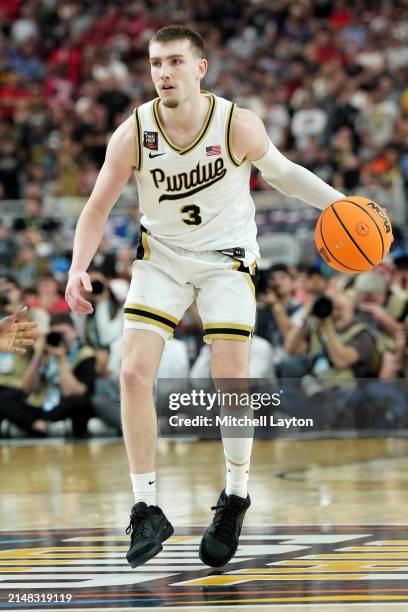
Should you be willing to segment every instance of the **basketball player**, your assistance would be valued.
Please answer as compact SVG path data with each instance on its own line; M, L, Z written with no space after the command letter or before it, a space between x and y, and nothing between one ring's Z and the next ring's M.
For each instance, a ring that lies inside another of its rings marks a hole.
M9 352L17 354L25 354L27 350L23 347L32 345L36 336L37 322L27 322L21 321L28 315L28 308L24 307L23 309L11 315L7 316L0 320L0 352Z
M125 308L123 355L121 381L123 429L135 499L128 531L132 536L127 558L132 568L144 563L162 550L162 544L173 532L172 526L156 503L155 451L157 434L153 387L165 340L169 338L188 307L195 300L203 322L204 340L212 345L212 375L216 380L247 378L250 341L255 321L255 303L253 277L258 257L254 206L248 187L252 162L268 182L286 194L322 209L344 196L304 169L289 161L271 143L261 120L251 111L238 108L231 102L199 88L208 68L202 40L197 33L182 26L162 28L152 37L149 47L151 74L158 97L140 106L113 134L107 148L106 158L93 191L80 216L75 233L73 257L65 296L73 311L89 314L93 308L82 293L92 289L87 270L102 238L107 217L133 170L136 174L142 217L141 236ZM207 565L217 567L226 564L235 554L245 513L250 505L247 489L252 437L223 439L226 462L226 486L219 497L213 522L204 534L200 548L200 558Z

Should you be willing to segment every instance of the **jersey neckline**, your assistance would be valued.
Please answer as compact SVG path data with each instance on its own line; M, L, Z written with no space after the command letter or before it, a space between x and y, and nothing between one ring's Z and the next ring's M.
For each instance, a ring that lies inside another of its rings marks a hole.
M185 155L189 153L198 146L198 145L204 138L208 132L215 114L216 100L214 94L206 91L201 92L205 94L209 94L210 98L210 105L202 127L198 135L192 143L186 147L180 147L174 144L166 133L164 127L161 122L158 111L158 106L161 98L156 98L153 102L152 108L153 118L158 130L170 148L180 155Z

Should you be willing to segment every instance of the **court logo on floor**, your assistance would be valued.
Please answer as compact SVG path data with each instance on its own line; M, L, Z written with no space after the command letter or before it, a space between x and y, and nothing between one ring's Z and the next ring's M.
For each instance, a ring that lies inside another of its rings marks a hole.
M309 604L356 603L408 603L407 571L408 551L407 527L388 526L368 527L333 526L324 530L316 527L251 527L244 529L236 556L227 566L217 570L203 566L198 557L198 546L204 529L200 527L180 528L166 544L161 554L142 567L131 569L124 560L129 538L116 530L102 529L88 529L0 532L0 610L13 609L115 608L212 606L305 603Z

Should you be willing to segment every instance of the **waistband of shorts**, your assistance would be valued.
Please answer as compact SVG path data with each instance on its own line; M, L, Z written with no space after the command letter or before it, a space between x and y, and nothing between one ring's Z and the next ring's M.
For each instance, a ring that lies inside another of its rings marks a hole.
M239 260L243 262L251 258L251 261L257 260L255 254L242 247L228 247L224 249L209 249L201 251L194 251L170 244L161 238L158 237L145 227L141 225L141 232L146 234L153 239L174 252L182 254L192 255L196 257L198 254L202 253L203 255L213 253L218 253L235 260Z

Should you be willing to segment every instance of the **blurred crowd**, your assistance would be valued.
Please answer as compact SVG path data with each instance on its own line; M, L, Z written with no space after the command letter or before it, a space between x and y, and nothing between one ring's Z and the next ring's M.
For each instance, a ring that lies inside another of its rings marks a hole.
M399 428L408 426L408 396L406 383L408 374L408 255L384 261L371 271L355 275L327 275L323 268L304 266L290 267L283 263L277 263L261 273L257 295L257 322L251 348L250 378L266 380L286 390L282 412L300 417L315 415L321 428ZM3 435L7 435L11 423L30 435L43 436L56 431L54 423L61 423L60 433L67 433L65 423L70 423L69 433L77 437L89 435L89 423L95 416L116 434L121 434L119 383L122 343L123 309L129 285L131 269L120 277L104 273L102 260L101 267L93 266L90 272L93 291L87 295L94 306L94 312L88 316L70 313L63 296L63 286L50 271L43 273L35 286L23 289L12 275L0 276L0 318L17 311L23 303L29 305L31 318L39 324L39 337L25 355L0 353L0 419ZM202 325L194 303L183 317L172 341L167 341L157 377L162 382L167 380L166 390L183 381L210 380L210 347L202 342Z
M276 264L263 272L258 293L258 317L251 358L251 376L298 380L290 390L295 412L300 393L309 398L308 411L335 393L345 402L335 378L370 379L354 397L357 405L377 406L378 426L402 426L406 420L406 399L393 382L407 376L406 338L408 307L408 269L404 237L408 222L408 4L406 0L357 0L351 4L345 0L142 0L126 2L122 0L0 0L0 212L3 200L23 200L25 212L9 217L0 214L0 317L25 302L41 329L41 337L27 356L0 354L0 419L36 435L46 436L51 424L71 419L73 435L86 435L89 421L96 415L120 433L118 379L120 364L122 312L138 238L139 220L137 205L129 204L124 215L110 219L104 239L92 265L94 315L86 320L70 314L62 293L70 263L73 227L66 219L52 214L52 202L61 196L87 197L92 189L111 133L136 106L154 97L146 51L151 34L171 21L196 28L204 37L210 66L202 86L260 114L273 141L285 154L343 192L367 196L387 207L398 239L391 258L373 271L356 278L330 275L324 268ZM201 323L193 306L184 318L173 342L167 344L160 374L164 378L209 376L209 349L201 343ZM254 171L251 181L253 191L272 189ZM360 425L374 422L371 416L359 412ZM129 184L129 202L136 201L135 185ZM333 410L327 426L342 422Z
M0 0L0 196L4 199L66 195L88 196L104 158L106 143L113 130L137 105L155 96L151 82L146 50L151 33L172 21L193 26L204 36L210 66L203 87L256 111L263 119L273 142L294 160L305 165L339 189L351 193L362 190L392 209L394 223L405 224L408 169L408 28L406 0L358 0L352 3L341 0L158 0L152 1L96 0ZM269 188L254 174L253 189Z

